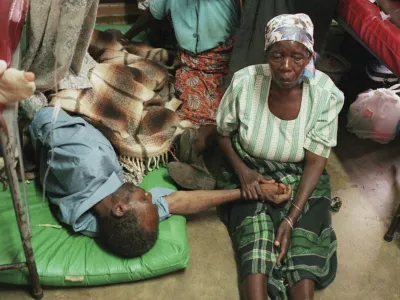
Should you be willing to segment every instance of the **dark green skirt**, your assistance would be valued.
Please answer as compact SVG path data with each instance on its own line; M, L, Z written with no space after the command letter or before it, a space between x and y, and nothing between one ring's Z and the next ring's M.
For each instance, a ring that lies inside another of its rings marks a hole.
M331 223L330 205L331 193L329 176L324 172L307 203L302 214L294 228L289 249L281 265L275 264L280 251L273 244L277 227L290 208L291 200L278 207L267 204L245 200L228 204L221 207L220 212L221 219L226 225L231 236L238 260L241 280L251 274L262 273L268 276L268 294L273 299L287 299L287 288L304 279L310 279L314 281L317 287L326 287L334 280L337 268L337 260L336 251L337 247L336 236ZM251 157L241 149L240 145L234 140L234 148L248 166L268 178L293 186L293 196L297 190L303 171L303 164L297 163L280 163L255 159ZM238 177L224 167L217 183L219 189L228 189L237 188L241 185Z

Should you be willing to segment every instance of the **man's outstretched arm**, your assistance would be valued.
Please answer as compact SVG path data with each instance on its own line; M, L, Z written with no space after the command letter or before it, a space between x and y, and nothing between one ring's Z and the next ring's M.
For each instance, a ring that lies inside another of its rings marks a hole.
M170 213L173 214L184 215L195 214L216 206L233 201L241 199L241 189L233 189L231 190L194 191L178 191L171 194L166 197ZM272 182L259 185L270 201L276 204L279 204L291 198L291 186L278 185Z

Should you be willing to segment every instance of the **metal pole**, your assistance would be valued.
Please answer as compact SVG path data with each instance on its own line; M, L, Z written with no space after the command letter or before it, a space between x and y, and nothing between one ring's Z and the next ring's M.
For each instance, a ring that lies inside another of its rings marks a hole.
M20 194L16 170L14 166L15 145L9 137L7 128L3 123L0 129L0 141L3 151L3 156L6 169L6 173L10 184L10 188L16 217L26 259L26 264L28 268L30 281L32 288L32 296L36 299L41 299L43 296L43 291L41 287L34 258L31 242L31 236L28 228L26 222ZM3 119L1 115L0 119Z

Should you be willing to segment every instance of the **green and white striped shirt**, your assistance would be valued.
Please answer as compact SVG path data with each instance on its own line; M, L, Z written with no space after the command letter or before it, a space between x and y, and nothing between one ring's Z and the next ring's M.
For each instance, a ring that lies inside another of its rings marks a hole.
M330 148L336 146L337 138L338 115L344 103L344 95L326 74L317 71L314 79L310 80L306 79L303 84L301 108L298 117L293 120L281 120L270 112L268 104L268 98L271 81L271 72L268 64L250 66L236 72L229 87L221 101L216 118L218 131L222 136L230 136L238 131L240 144L248 154L256 158L280 162L299 162L304 159L305 149L326 158L330 155Z

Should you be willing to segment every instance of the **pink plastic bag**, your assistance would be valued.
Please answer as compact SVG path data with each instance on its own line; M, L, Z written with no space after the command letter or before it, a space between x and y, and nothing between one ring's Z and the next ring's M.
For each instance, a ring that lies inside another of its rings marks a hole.
M357 99L350 107L348 114L348 122L347 127L349 131L354 133L359 137L365 139L370 139L380 143L385 144L391 141L395 138L397 132L400 128L400 98L396 93L400 93L400 84L396 84L390 88L384 89L370 90L359 95Z

